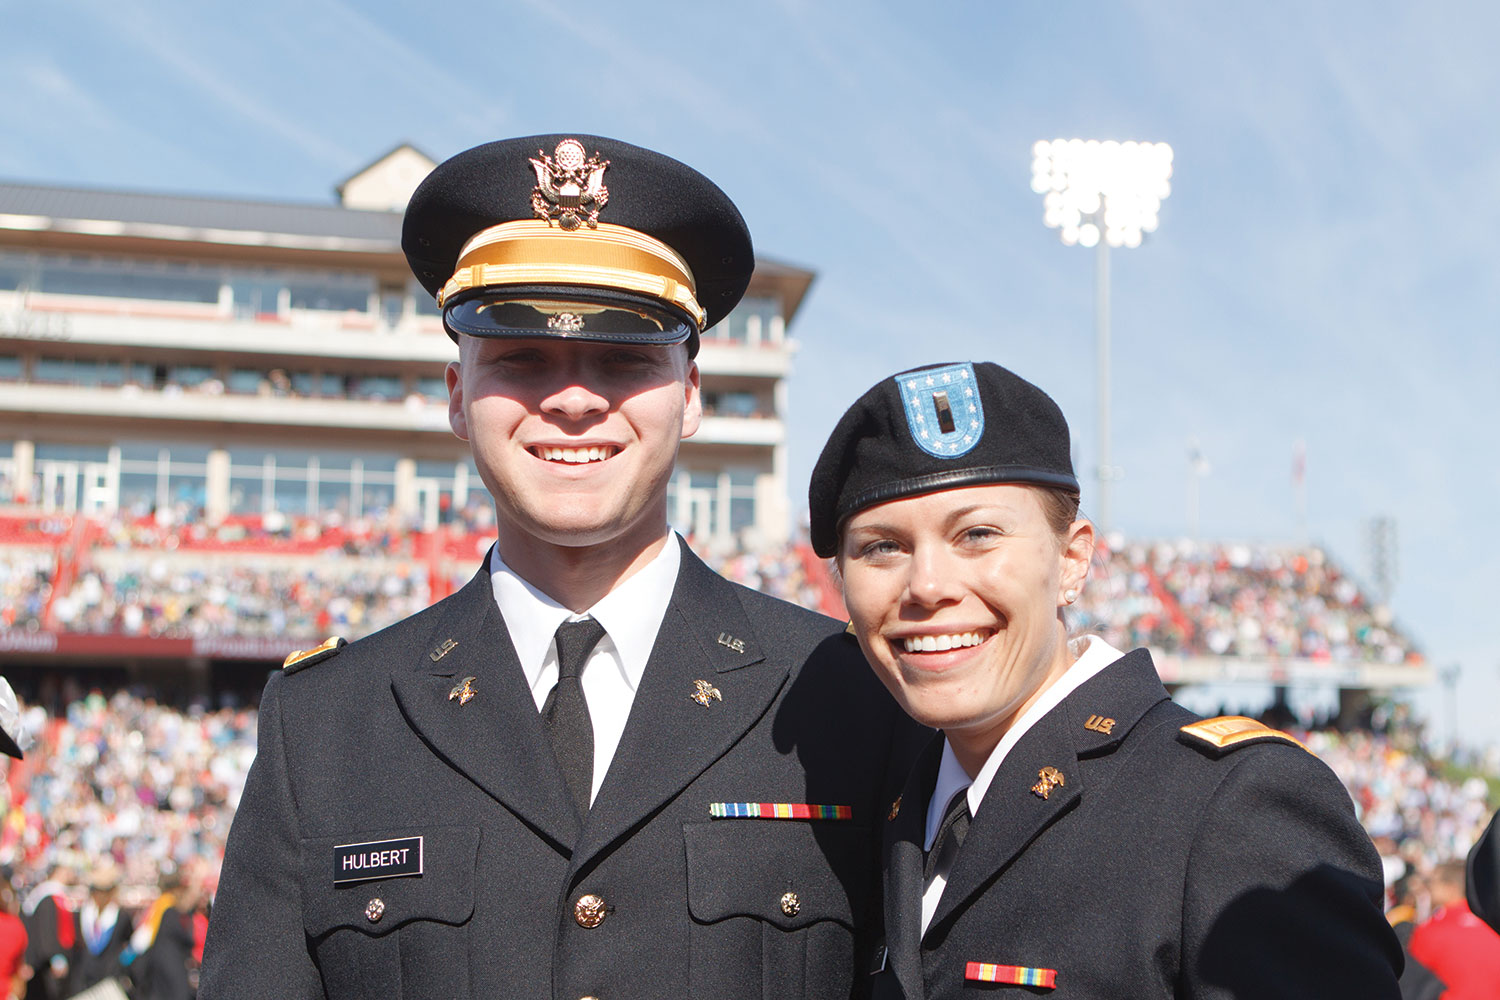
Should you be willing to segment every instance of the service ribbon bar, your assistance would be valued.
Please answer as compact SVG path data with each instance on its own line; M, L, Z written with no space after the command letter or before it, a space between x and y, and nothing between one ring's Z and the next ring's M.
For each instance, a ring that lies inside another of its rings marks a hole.
M1052 988L1056 988L1056 970L976 962L967 962L965 976L967 981L973 981Z
M730 818L850 820L852 816L852 807L844 805L823 805L795 803L714 802L709 805L710 816L714 818Z

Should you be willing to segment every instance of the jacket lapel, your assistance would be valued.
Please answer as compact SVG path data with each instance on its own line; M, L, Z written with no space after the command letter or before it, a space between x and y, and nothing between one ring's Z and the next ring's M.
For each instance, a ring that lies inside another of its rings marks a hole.
M577 841L579 821L503 619L493 598L487 560L472 581L451 598L427 646L392 671L392 689L407 721L436 754L517 815L566 854ZM472 697L461 701L461 689L464 678L471 678Z
M1126 654L1079 687L1032 727L1009 753L992 780L953 867L929 930L935 928L984 888L1050 825L1074 807L1085 793L1085 762L1112 753L1144 715L1168 696L1145 649ZM1053 767L1061 776L1061 783L1043 781L1041 771ZM1095 764L1093 775L1107 782L1107 771L1101 772ZM1033 788L1049 784L1045 797Z
M637 691L621 741L588 816L574 860L575 869L623 835L681 791L736 743L763 715L780 690L792 666L784 659L766 656L763 644L746 615L733 586L711 570L682 542L681 566L674 592Z
M1076 803L1084 791L1073 740L1065 728L1061 714L1055 710L1038 721L1010 751L994 777L955 860L928 931L936 928L997 872L1008 865L1042 831ZM1052 768L1061 775L1062 783L1049 785L1045 796L1033 791L1044 768Z
M925 991L920 953L922 904L924 891L923 871L927 805L937 777L944 743L941 733L935 733L917 759L902 791L896 818L887 824L884 833L884 916L888 964L906 1000L920 1000Z

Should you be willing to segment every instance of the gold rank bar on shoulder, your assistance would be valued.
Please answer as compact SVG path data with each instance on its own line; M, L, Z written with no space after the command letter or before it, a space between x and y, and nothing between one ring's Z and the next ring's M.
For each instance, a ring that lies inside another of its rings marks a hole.
M1295 745L1310 753L1312 752L1303 743L1284 731L1273 729L1251 718L1240 716L1220 716L1181 726L1181 733L1221 750L1226 750L1247 742L1262 739L1275 739Z
M282 666L284 671L290 672L310 666L332 656L348 644L347 640L337 635L329 638L314 649L294 651L285 658Z

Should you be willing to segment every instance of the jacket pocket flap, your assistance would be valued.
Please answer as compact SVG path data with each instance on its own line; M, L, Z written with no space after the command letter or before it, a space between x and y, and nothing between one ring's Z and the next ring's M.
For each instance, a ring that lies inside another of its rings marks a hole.
M824 822L776 820L724 820L684 825L688 881L688 902L691 915L700 922L713 922L736 916L754 917L791 930L829 919L852 929L856 915L864 909L870 885L876 877L868 829Z
M302 892L304 932L315 939L339 927L353 928L371 936L381 936L413 920L427 920L456 925L467 921L473 912L473 885L480 831L476 826L449 826L359 831L346 836L302 839ZM357 881L362 864L374 877ZM334 881L340 867L349 881ZM344 860L355 852L356 861Z

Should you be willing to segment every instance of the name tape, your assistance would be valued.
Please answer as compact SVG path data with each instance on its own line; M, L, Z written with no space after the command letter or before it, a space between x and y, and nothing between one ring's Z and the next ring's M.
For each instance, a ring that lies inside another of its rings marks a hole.
M423 872L423 837L417 836L408 838L340 845L333 847L334 885L339 884L405 876L420 876Z

